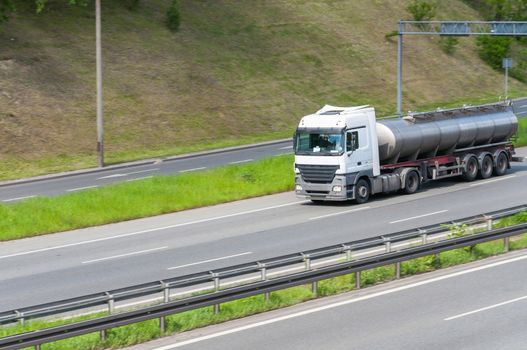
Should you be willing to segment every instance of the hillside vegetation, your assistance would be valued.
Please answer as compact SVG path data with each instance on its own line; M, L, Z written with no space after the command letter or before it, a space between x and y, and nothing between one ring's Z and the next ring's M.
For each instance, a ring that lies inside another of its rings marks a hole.
M395 111L396 61L396 40L385 35L395 30L398 19L412 19L406 9L409 1L389 0L250 0L180 0L181 28L173 33L165 26L165 14L171 0L142 0L138 9L130 11L119 0L104 0L103 5L103 38L106 160L113 162L165 155L199 149L291 136L298 118L325 104L345 105L372 104L382 116ZM95 68L94 13L92 0L85 6L69 6L65 0L49 0L43 12L38 15L24 0L18 0L16 13L0 29L0 178L4 179L95 165ZM455 53L448 55L441 49L438 37L412 37L405 39L404 108L416 110L456 103L496 100L503 92L503 74L492 69L480 59L473 38L461 38ZM480 14L461 0L437 1L436 19L481 19ZM511 87L514 95L524 95L527 85L513 79Z

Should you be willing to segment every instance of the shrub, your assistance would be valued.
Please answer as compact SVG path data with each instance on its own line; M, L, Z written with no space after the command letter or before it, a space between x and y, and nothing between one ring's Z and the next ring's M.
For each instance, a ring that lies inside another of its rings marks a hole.
M167 27L172 31L176 31L179 29L180 25L180 18L179 1L177 0L173 0L171 5L168 10L166 15L167 17Z
M431 20L435 16L436 4L425 0L415 0L409 4L406 8L410 13L415 21L424 21Z
M441 48L443 52L450 55L454 53L456 49L457 44L459 43L459 39L455 37L449 36L447 37L441 37L439 43Z
M140 0L121 0L122 4L128 9L132 11L137 10L138 6L139 8Z
M496 36L481 36L476 38L476 43L478 47L478 53L480 57L494 69L501 69L502 65L502 59L508 56L512 42L512 38L508 37Z

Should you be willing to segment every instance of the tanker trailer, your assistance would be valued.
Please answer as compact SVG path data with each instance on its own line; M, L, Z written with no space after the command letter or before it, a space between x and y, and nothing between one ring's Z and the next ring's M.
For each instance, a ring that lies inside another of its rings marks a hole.
M295 191L298 197L319 201L335 201L354 200L359 203L365 203L371 195L378 193L402 192L408 194L418 191L422 183L455 176L463 177L467 181L505 174L514 160L514 148L509 139L517 132L518 121L509 102L411 114L401 117L376 120L374 108L368 106L346 107L325 106L315 113L302 118L296 131L294 139L295 161Z

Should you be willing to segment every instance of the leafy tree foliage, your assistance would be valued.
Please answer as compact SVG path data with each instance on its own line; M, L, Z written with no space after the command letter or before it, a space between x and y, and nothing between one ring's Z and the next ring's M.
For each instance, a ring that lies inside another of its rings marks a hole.
M436 4L432 2L424 0L415 0L407 6L407 10L412 14L414 21L424 21L431 20L435 15L436 8Z
M8 20L9 14L16 11L15 0L0 0L0 24ZM30 0L35 2L36 13L40 13L44 9L46 4L49 0ZM73 5L77 4L80 5L86 5L88 0L64 0Z
M179 29L180 25L180 18L179 1L177 0L173 0L171 5L168 10L166 15L167 23L168 28L172 31L176 31Z

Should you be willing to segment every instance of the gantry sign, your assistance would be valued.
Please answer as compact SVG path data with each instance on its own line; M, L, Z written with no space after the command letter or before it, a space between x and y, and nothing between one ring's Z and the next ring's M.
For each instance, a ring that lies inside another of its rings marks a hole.
M527 22L497 21L399 21L398 36L397 80L397 114L402 116L402 70L403 48L403 35L429 35L452 36L472 36L479 35L502 36L527 36Z

